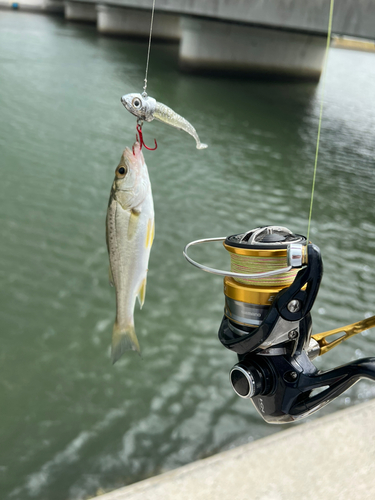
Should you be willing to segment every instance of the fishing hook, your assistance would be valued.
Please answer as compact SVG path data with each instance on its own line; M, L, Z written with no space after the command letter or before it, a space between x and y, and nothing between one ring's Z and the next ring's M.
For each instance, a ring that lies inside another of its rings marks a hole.
M139 123L138 122L136 128L138 135L136 135L136 139L137 139L140 145L140 148L141 150L143 145L147 150L156 150L157 148L157 144L156 139L154 139L155 147L153 148L148 147L145 143L143 137L142 129L142 125Z

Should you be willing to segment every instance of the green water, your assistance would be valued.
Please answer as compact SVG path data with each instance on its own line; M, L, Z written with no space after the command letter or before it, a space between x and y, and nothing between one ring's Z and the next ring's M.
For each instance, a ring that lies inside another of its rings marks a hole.
M142 89L147 43L99 37L94 27L67 23L64 19L0 10L0 336L0 490L2 499L81 500L93 495L100 489L110 490L286 428L264 424L250 402L237 398L228 383L228 373L236 358L216 340L223 309L222 279L196 270L181 256L184 245L195 238L231 235L265 224L279 224L306 235L319 108L319 86L304 84L281 84L191 76L178 72L178 47L153 43L149 77L149 93L173 108L192 122L209 149L197 152L192 137L159 123L144 125L146 143L158 138L158 151L145 153L153 188L156 217L156 237L151 255L146 301L143 310L134 315L143 358L129 352L113 367L109 360L109 348L116 301L109 284L104 224L110 187L122 150L134 141L135 121L120 105L121 94ZM330 55L311 238L321 249L326 270L313 315L315 332L340 326L374 314L375 249L374 180L375 108L375 54L332 49ZM365 332L315 363L325 369L375 352L375 333ZM362 381L322 411L322 415L375 396L375 384ZM218 244L193 254L208 264L226 267L228 257Z

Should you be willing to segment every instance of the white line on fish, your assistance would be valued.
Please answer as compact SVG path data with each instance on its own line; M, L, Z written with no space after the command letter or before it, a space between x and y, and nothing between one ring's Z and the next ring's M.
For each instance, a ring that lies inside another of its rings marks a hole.
M142 95L138 93L132 93L122 96L121 101L127 110L139 119L144 121L151 122L154 118L186 132L195 138L197 149L203 149L207 148L207 144L201 143L198 135L194 127L184 118L167 106L146 95Z

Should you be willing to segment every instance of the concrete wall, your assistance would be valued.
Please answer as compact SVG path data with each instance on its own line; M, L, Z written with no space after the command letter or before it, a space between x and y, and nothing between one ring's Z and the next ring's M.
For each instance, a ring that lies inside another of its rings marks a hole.
M92 4L87 2L80 2L66 1L64 4L65 9L64 10L65 19L73 21L89 22L96 23L97 19L97 8L96 4Z
M326 37L236 24L193 18L182 18L182 37L179 56L182 69L201 72L214 71L249 73L276 78L315 80L319 79L324 58L326 43Z
M146 14L144 10L134 9L129 9L102 4L97 7L97 23L98 31L104 34L140 37L148 38L149 34L151 17L150 13ZM152 35L153 39L162 39L172 41L178 41L180 38L180 17L175 15L155 12Z
M295 30L322 33L327 33L328 17L330 0L157 0L156 5L157 11L207 17L209 18ZM354 36L375 39L375 0L335 0L335 6L332 32ZM152 4L151 0L109 0L108 4L150 10Z

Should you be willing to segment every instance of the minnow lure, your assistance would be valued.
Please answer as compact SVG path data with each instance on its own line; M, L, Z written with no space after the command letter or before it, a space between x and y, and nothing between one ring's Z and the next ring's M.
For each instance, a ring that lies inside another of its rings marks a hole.
M201 143L195 128L184 118L165 105L156 101L154 98L136 93L133 93L122 96L121 101L127 110L139 119L150 122L154 119L158 120L185 131L195 138L197 149L203 149L207 148L207 144Z

